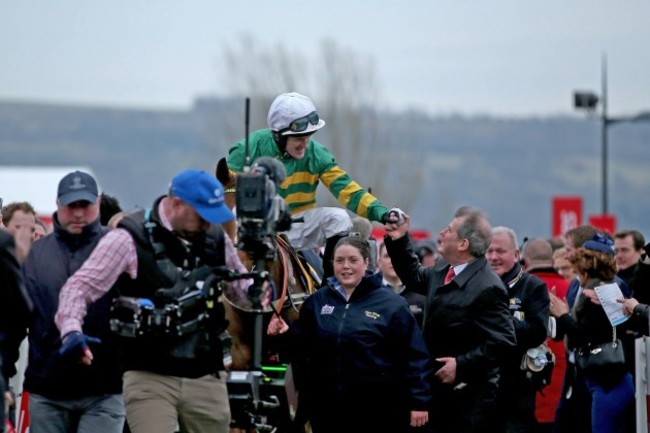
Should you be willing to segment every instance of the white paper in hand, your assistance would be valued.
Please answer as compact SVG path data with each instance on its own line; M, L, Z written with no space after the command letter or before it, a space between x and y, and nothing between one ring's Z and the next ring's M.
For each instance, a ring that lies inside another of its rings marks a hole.
M597 296L613 327L627 321L628 317L623 314L623 305L616 300L624 298L619 286L615 283L611 283L609 284L601 285L594 288Z

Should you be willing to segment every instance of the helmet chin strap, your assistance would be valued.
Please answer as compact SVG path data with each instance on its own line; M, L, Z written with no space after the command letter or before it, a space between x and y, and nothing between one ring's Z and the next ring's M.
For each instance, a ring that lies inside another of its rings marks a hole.
M282 131L272 131L272 136L281 153L283 157L292 157L287 151L286 147L287 147L288 136L280 133ZM312 136L315 131L303 134L294 134L291 136L297 137Z
M288 155L287 151L286 150L287 140L287 136L281 135L280 132L276 131L272 131L272 135L275 142L283 156L283 157Z

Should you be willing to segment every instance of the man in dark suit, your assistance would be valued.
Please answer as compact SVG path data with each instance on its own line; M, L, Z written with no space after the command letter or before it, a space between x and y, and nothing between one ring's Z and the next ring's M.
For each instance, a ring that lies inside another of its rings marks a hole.
M385 243L397 274L406 285L427 296L423 332L429 350L436 363L437 369L432 387L433 401L430 418L432 430L436 433L469 433L493 431L493 418L500 378L499 365L514 348L516 341L512 318L508 309L506 287L487 262L485 255L491 239L491 226L483 210L469 207L460 207L449 225L440 231L438 239L439 251L444 260L429 268L422 268L414 252L411 239L408 234L409 216L402 213L404 224L387 223Z

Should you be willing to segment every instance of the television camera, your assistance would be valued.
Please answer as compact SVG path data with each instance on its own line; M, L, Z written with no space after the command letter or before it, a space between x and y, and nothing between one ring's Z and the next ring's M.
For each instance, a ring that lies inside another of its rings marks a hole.
M265 262L274 258L276 250L274 239L278 232L289 230L293 222L287 204L277 191L286 178L286 172L283 164L271 157L260 157L251 166L248 147L249 99L246 98L246 161L243 171L237 175L236 184L237 233L238 241L237 247L249 253L253 259L254 267L250 274L254 283L248 288L248 297L252 304L254 315L254 341L252 365L252 371L231 371L228 376L227 384L234 427L261 432L285 431L289 428L290 420L284 377L286 368L275 359L274 365L262 366L263 315L261 301L262 290L265 282L270 282L270 275L265 269Z
M249 252L255 257L272 258L274 251L274 245L271 238L278 232L288 230L292 222L286 201L277 193L277 189L287 176L284 166L278 161L270 157L260 157L253 165L249 171L240 173L236 180L236 199L239 247L244 250Z

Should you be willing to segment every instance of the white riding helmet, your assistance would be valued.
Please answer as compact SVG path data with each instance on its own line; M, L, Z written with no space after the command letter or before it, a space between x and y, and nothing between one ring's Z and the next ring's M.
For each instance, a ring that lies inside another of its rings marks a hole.
M276 97L272 103L269 110L267 120L268 125L271 130L283 136L294 135L308 135L313 133L321 128L326 124L324 120L319 117L314 104L310 98L301 94L294 92L282 94Z

